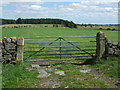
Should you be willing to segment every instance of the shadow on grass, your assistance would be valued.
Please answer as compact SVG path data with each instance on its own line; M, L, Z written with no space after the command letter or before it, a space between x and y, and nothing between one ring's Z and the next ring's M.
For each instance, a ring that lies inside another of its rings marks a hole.
M86 62L78 63L72 63L70 64L79 65L92 65L96 64L96 60L94 59L90 59L88 60L84 61Z

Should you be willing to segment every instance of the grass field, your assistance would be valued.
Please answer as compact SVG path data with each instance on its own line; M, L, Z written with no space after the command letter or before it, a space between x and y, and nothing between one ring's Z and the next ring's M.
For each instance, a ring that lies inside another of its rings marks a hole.
M69 36L96 36L96 33L100 31L101 30L85 29L78 29L64 28L66 27L62 28L54 28L56 27L52 28L48 27L41 28L37 28L33 27L35 28L6 28L2 29L2 37L50 37L55 36L57 37L62 36L60 37ZM104 30L106 37L107 36L109 40L109 42L118 42L118 31L110 31ZM73 39L66 38L67 41L95 41L95 39L96 38L71 38ZM53 39L49 39L45 38L47 39L38 39L28 40L24 42L51 42L55 40L57 38ZM93 43L89 42L91 43L75 43L75 45L80 47L83 46L95 46L96 44L95 42ZM29 47L38 47L43 46L43 47L47 45L48 44L30 44L32 45L28 44L30 45L25 45L26 48L26 46ZM52 48L50 49L48 48L43 50L59 50L59 48ZM31 51L35 50L38 51L39 49L40 48L36 49L32 48L34 49L26 49L25 51L31 50ZM71 46L71 45L67 43L63 43L65 44L62 44L62 46ZM54 46L59 46L59 43L55 43L55 44L52 45ZM88 47L90 48L81 48L84 49L96 49L94 48ZM33 54L33 52L28 52L27 55L29 55ZM95 51L94 51L88 51L86 52L95 53ZM70 48L72 50L77 48ZM65 52L62 54L66 53L65 54L70 52ZM83 51L79 52L79 53L83 53L81 52ZM67 50L65 49L64 49L62 50ZM57 53L59 53L58 51ZM75 51L74 53L76 53Z
M116 25L117 26L113 25L104 25L100 26L102 25L94 26L90 26L84 27L86 26L79 26L78 24L78 28L86 28L90 29L88 28L97 29L101 29L106 30L104 29L108 30L106 29L113 30L118 30L118 26Z
M38 27L36 28L45 27L64 27L64 25L58 24L7 24L5 25L1 25L0 27L5 28L33 28Z
M46 27L44 28L6 28L2 29L2 38L5 37L42 37L57 36L55 37L62 36L60 37L65 36L96 36L96 33L100 31L101 30L85 29L80 29L62 28L54 28ZM3 86L5 87L13 87L17 88L23 86L23 87L27 87L22 85L25 84L25 83L31 86L34 82L36 79L32 76L37 76L37 73L31 72L32 73L25 71L18 66L9 66L5 65L4 67L6 68L3 74L6 77L3 77ZM105 64L104 61L104 60L94 66L91 67L95 68L94 67L98 69L103 70L107 76L113 77L117 78L117 60L113 59L109 60L106 60ZM71 67L71 68L70 71L68 71L66 69L67 69L66 66L68 65L63 65L61 68L59 68L57 69L64 70L64 69L66 70L65 72L69 72L67 73L69 74L67 78L65 77L64 79L62 76L61 82L63 83L61 87L64 87L65 85L72 86L70 87L73 88L73 87L78 88L80 85L80 80L76 80L74 75L75 75L74 73L71 73L71 70L74 69L73 71L80 70L73 67L71 65L67 68ZM111 42L118 42L118 31L111 31L103 30L101 31L106 33L105 34L108 38L110 43ZM98 81L95 82L95 83L102 87L107 87L102 82ZM93 44L94 45L96 44L94 43L83 43L85 44L80 43L82 46L88 45L89 46ZM89 84L85 87L89 87L90 84L94 84L94 81L91 80L91 76L89 79L91 81L86 84ZM46 39L48 38L41 40L41 42L47 41L46 42L55 40L53 39ZM85 39L80 39L80 41L95 40L95 38L91 39L87 39L89 38ZM76 39L77 38L73 39L66 39L69 41L76 41L80 38ZM38 41L40 40L31 40L33 41L25 40L28 42ZM23 79L27 80L24 83ZM71 85L71 81L73 82L75 82ZM87 85L83 83L82 85L86 86L84 85ZM57 46L57 44L53 44L56 46ZM69 79L70 77L72 78L71 80ZM79 74L75 74L77 75L80 76ZM84 79L85 83L87 82ZM42 44L38 45L38 46L42 46L40 45ZM35 46L37 47L37 45L33 45ZM28 77L24 76L27 75ZM44 45L44 44L42 45L43 47ZM57 48L53 49L56 50L56 49ZM64 44L67 45L69 44ZM30 45L25 45L28 46ZM63 67L65 67L65 68L62 68ZM12 74L10 73L13 72ZM82 76L85 77L87 76ZM64 45L63 43L62 45ZM78 45L77 43L76 45ZM33 46L32 44L31 46ZM34 48L33 50L35 50ZM35 49L37 50L39 49ZM28 54L30 54L29 52ZM10 78L9 76L10 74ZM12 86L11 85L12 82ZM15 68L16 67L18 68ZM20 83L20 86L19 85Z
M37 37L52 36L96 36L96 33L100 31L100 30L84 29L79 29L63 28L5 28L7 29L2 29L2 37ZM108 36L110 42L118 42L118 31L109 31L105 30L107 31L103 30L105 31L102 30L102 32L105 32L105 35Z

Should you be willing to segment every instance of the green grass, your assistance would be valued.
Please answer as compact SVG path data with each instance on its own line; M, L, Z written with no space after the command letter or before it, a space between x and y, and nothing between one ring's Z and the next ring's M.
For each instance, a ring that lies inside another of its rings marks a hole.
M62 36L62 37L67 36L96 36L96 33L100 31L101 30L85 29L79 29L63 28L54 28L56 27L52 28L48 27L42 28L37 28L33 27L35 28L6 28L2 29L2 37L44 37L53 36L57 37ZM108 38L109 42L118 42L118 31L109 31L105 30L103 31L102 29L102 32L105 32L105 34ZM87 48L83 46L96 46L96 43L94 42L95 43L91 42L93 43L89 42L91 43L74 43L74 45L78 46L82 49L95 49L95 47L87 47ZM97 39L95 38L65 38L65 40L70 41L94 41ZM30 40L32 39L25 40L25 42L53 42L56 38L54 39L46 38L44 39L36 39ZM43 47L49 45L47 44L25 44L24 48L25 47ZM35 48L37 49L33 48L29 49L30 48L26 48L26 49L23 50L26 51L37 51L41 49L39 48ZM43 50L60 50L60 48L46 48ZM68 50L66 49L74 50L72 49L77 50L78 50L77 48L73 47L69 48L62 48L62 50ZM26 52L28 53L24 53L24 55L31 55L35 53L32 52ZM62 46L73 46L67 43L62 43ZM58 43L55 43L51 45L49 46L60 46L60 44ZM67 52L62 52L62 54L67 54L72 52L65 51ZM95 53L95 51L86 51L90 53ZM59 52L51 52L54 54L59 54ZM38 53L35 55L40 54L44 54L44 52L40 53ZM78 53L83 53L85 52L81 51ZM77 53L77 52L73 52L73 53ZM51 53L47 53L45 54L49 54ZM35 57L37 56L33 56L31 57ZM63 39L62 41L64 42ZM59 42L59 40L57 41ZM25 56L24 58L26 58ZM54 55L53 56L54 58Z
M120 58L116 57L112 57L107 60L102 59L98 60L97 60L96 64L90 66L98 70L102 71L103 74L112 78L116 80L118 79L118 63L119 65L118 60L119 62Z
M3 65L3 70L2 77L3 75L2 79L3 77L2 86L4 88L28 88L35 87L33 84L37 81L36 76L37 78L38 72L36 71L29 71L24 68L28 67L28 64L25 63L21 65L4 64Z
M50 28L45 27L47 28L7 28L2 29L2 37L39 37L54 36L58 37L59 36L96 36L96 33L100 31L101 30L84 29L80 29L62 28ZM59 78L61 82L63 82L61 86L62 88L67 86L70 88L82 88L87 87L85 88L90 88L90 86L94 86L95 85L99 87L107 87L107 86L104 82L97 80L96 80L90 75L86 75L79 73L80 68L74 66L69 64L67 65L63 64L61 67L57 67L57 69L62 70L64 70L67 75L69 76L60 76ZM25 70L18 65L18 66L9 65L5 65L4 67L3 76L3 87L14 87L14 88L30 86L35 81L35 77L32 77L37 75L37 73L29 72ZM92 67L94 67L101 70L105 73L105 75L115 78L117 78L117 60L115 59L112 59L108 60L102 60L97 64ZM105 34L108 38L110 43L111 42L118 42L118 31L103 31L103 30L101 31L106 33ZM75 41L79 40L81 41L94 40L92 39L88 39L89 38L85 39L67 39L65 40L71 41ZM96 44L94 43L87 43L89 44L84 43L76 44L77 45L82 46L89 45L87 46L94 45ZM47 39L34 40L37 41L43 41L41 42L48 41L52 41L55 39L49 39L45 38ZM47 44L40 44L38 45L25 45L28 46L44 46ZM76 79L75 77L79 77L80 76L84 78L83 80L80 80L80 78ZM60 44L53 44L53 46L57 46ZM48 50L54 50L57 48L52 48ZM27 42L32 42L32 40L27 40ZM64 45L68 45L69 47L69 44L61 44ZM84 80L87 78L89 78L89 80ZM63 52L66 53L70 53L68 52ZM34 54L32 53L27 53L30 54ZM28 82L23 82L26 81ZM95 40L95 38L93 39ZM34 48L33 50L35 50ZM36 50L38 50L37 48ZM55 53L54 51L53 53Z
M45 27L47 28L7 28L2 30L2 34L3 36L1 37L40 37L53 36L57 37L62 36L96 36L96 33L100 31L100 30L84 29L79 29L63 28L51 28ZM106 35L107 36L108 36L110 42L118 42L118 32L116 31L104 31ZM96 46L96 45L95 41L94 43L73 43L77 46L81 47L81 49L95 49L95 47L91 48L91 47L84 48L83 46ZM95 38L65 38L65 40L70 41L94 41L97 39ZM53 42L56 38L55 39L51 39L45 38L46 39L41 39L25 40L25 42ZM42 46L43 47L49 45L47 44L25 44L25 47L38 47ZM59 48L46 48L43 50L59 50ZM62 48L62 50L66 50L69 49L74 50L72 49L78 50L78 49L74 47L72 48ZM31 49L25 49L25 51L29 50L31 51L35 50L38 51L39 49L40 48L34 49L35 48ZM61 44L57 43L55 43L51 45L49 46L58 46ZM62 46L71 46L70 44L66 43L62 44ZM30 55L34 53L28 52L30 53L26 53L23 55L27 54L27 55L29 54ZM70 53L72 52L61 52L64 54ZM94 53L95 51L88 51L86 52L92 53L92 52ZM41 53L36 53L39 54L44 54L43 52ZM79 53L83 53L81 50ZM55 53L60 53L58 52L52 52ZM62 41L64 42L63 39ZM75 53L74 51L73 53Z
M94 76L90 73L81 73L80 70L84 70L80 67L78 67L69 63L61 63L59 64L55 64L54 67L51 67L58 70L58 71L61 70L59 71L64 71L66 75L62 76L59 76L59 79L61 83L60 88L66 88L64 87L71 88L94 88L92 87L105 88L110 86L103 81L99 79L94 78Z
M44 36L42 37L47 36L96 36L96 33L100 31L100 30L84 29L79 29L63 28L9 28L5 29L2 29L2 37L37 37ZM110 42L118 42L118 31L101 31L106 33L104 34L107 36L108 36Z

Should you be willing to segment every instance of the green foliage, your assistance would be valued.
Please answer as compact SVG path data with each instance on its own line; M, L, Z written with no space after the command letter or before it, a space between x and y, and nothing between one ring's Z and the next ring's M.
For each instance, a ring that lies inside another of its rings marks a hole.
M3 74L2 72L3 76L2 79L3 77L3 88L24 88L31 87L31 84L32 86L34 82L37 81L36 78L38 74L38 72L36 71L30 71L26 70L26 66L27 68L29 64L18 65L16 64L17 65L7 64L3 64Z
M1 19L2 23L0 23L0 25L7 24L16 24L16 21L12 19L6 20L8 19Z
M2 19L2 21L3 23L1 24L16 24L14 23L19 24L56 24L56 27L58 27L57 23L58 24L61 24L65 26L65 27L76 28L77 28L77 26L74 22L66 20L58 19L46 18L42 19L44 18L38 19L23 19L19 18L16 20Z
M22 24L23 23L21 18L18 18L16 21L17 24ZM9 21L9 20L8 19L8 21Z

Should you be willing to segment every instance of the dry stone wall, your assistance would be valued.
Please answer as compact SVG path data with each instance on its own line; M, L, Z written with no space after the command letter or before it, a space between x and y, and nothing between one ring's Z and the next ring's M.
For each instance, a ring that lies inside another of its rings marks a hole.
M23 38L19 38L14 37L10 38L3 38L1 43L0 44L0 52L1 56L0 61L10 63L22 63L23 61L23 53L24 39Z
M105 58L106 59L110 57L116 57L120 56L120 43L112 43L108 42L108 40L107 35L106 37L104 32L98 32L96 38L96 42L97 40L96 45L97 45L96 48L96 58L99 59Z
M8 63L14 63L16 59L17 51L17 42L16 38L12 37L14 38L4 38L2 41L2 48L1 46L2 50L2 61L6 61Z
M120 43L107 43L106 46L106 55L107 57L112 56L120 56Z

